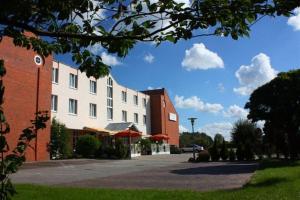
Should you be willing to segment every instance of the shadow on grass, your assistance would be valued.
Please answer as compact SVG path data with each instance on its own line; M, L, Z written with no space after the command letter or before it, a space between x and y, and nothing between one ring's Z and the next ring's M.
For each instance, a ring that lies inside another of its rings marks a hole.
M261 162L259 169L261 170L269 168L276 168L291 167L295 167L300 165L300 161L290 160L279 159L275 159L273 160L265 160Z
M251 182L246 184L245 187L267 187L279 184L287 181L290 181L286 178L272 177L274 178L269 178L263 181L256 183L251 183Z
M202 166L193 168L189 168L173 170L170 172L172 173L180 175L198 175L202 174L215 175L223 175L238 174L253 173L257 168L257 163L243 163L241 164L229 164L225 165L209 166Z

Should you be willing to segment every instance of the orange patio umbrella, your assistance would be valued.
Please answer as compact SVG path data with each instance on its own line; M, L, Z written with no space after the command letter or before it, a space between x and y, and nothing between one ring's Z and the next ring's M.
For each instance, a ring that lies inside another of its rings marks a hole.
M139 137L143 135L140 133L141 132L130 130L131 129L126 129L128 130L121 131L115 134L114 136L119 137Z
M151 136L150 135L150 139L154 140L155 141L168 140L169 138L170 137L164 134L156 134Z

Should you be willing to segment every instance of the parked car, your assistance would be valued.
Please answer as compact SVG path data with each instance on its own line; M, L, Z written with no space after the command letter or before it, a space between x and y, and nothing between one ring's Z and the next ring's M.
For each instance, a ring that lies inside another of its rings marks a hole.
M185 147L182 147L181 150L183 152L193 152L193 150L194 148L196 152L199 152L204 149L203 147L195 144L194 145L190 145Z

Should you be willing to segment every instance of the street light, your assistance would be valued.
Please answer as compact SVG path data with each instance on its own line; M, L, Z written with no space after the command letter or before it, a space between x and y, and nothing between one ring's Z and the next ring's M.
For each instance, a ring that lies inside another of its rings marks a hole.
M192 132L194 135L194 126L195 120L198 118L192 117L187 119L190 120L192 127ZM193 144L193 158L195 161L195 144Z

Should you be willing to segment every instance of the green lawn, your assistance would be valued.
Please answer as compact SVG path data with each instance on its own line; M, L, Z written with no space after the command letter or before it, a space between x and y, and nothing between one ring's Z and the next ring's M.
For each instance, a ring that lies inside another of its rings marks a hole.
M253 200L258 199L277 200L292 199L300 199L300 162L274 161L262 162L260 168L252 178L250 182L242 189L222 191L202 192L197 192L182 190L125 190L103 189L83 189L75 188L51 187L28 185L17 185L17 190L19 194L12 199L19 200L28 199L33 200L37 199L50 200L91 200L95 199L108 200L170 200L188 200L221 199L219 200L246 199Z

